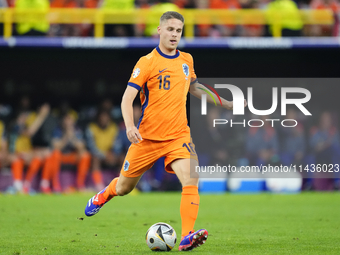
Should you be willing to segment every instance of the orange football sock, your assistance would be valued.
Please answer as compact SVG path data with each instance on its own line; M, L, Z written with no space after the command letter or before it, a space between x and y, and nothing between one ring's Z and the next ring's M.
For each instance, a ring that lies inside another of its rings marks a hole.
M77 184L77 188L80 189L84 189L85 187L85 183L86 177L90 167L91 159L90 154L88 153L84 153L86 154L82 155L79 161L78 165Z
M23 179L23 175L24 163L21 159L17 159L12 162L11 167L12 172L13 180L18 181L22 181Z
M189 185L182 188L182 195L181 199L180 210L182 225L182 237L188 235L190 231L194 230L194 225L198 214L200 197L199 196L198 191L198 187L193 185Z
M29 182L31 182L39 170L40 167L42 162L40 158L34 157L36 158L33 158L29 166L26 176L25 180Z
M117 196L116 189L116 185L118 180L118 176L117 178L113 179L106 189L104 193L102 193L105 200L107 200L107 201L111 199L115 196Z

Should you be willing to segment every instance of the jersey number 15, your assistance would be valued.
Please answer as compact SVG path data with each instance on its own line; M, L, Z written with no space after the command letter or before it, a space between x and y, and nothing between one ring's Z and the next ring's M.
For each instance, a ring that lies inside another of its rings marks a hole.
M164 76L164 80L162 75L161 75L156 79L159 79L159 89L162 89L162 85L163 85L163 89L165 90L169 90L170 88L170 80L167 79L171 77L168 75Z

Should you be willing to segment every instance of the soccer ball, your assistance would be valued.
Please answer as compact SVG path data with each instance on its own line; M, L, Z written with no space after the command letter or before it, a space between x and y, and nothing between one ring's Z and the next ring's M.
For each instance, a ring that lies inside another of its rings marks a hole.
M153 251L169 251L174 247L176 243L177 237L175 230L168 224L160 222L151 226L148 230L146 234L146 242L149 248Z

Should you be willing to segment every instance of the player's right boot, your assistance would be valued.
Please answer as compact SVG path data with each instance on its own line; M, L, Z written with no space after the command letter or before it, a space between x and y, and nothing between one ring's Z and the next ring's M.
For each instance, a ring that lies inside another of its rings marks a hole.
M189 251L204 244L207 239L208 235L208 233L206 229L201 229L195 232L191 231L189 234L182 238L182 239L179 246L179 251Z
M88 216L92 216L98 213L100 209L104 206L104 204L108 202L110 200L105 200L102 193L106 190L107 187L101 191L90 199L87 204L85 208L85 215Z

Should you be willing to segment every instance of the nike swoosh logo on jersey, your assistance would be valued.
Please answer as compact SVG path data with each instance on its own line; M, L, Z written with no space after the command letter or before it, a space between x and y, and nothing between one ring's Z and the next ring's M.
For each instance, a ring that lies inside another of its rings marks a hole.
M159 73L161 73L167 69L166 67L165 69L161 70L159 70Z
M195 205L199 205L199 204L191 202L191 204Z

